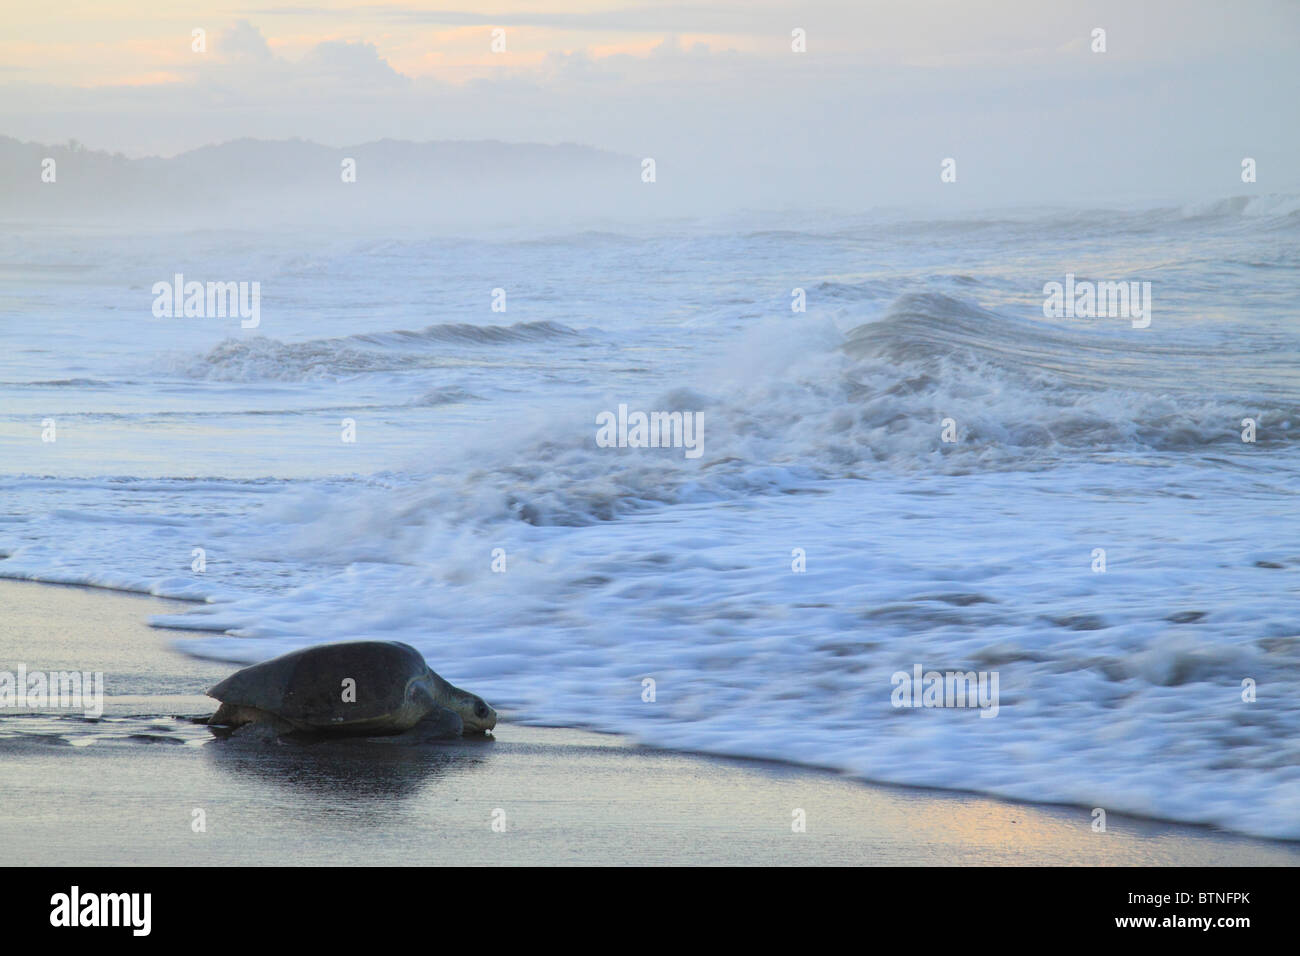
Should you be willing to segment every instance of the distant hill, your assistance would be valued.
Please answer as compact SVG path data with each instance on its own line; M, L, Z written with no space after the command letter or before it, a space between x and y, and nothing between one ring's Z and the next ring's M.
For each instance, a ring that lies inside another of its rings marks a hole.
M651 214L666 197L660 184L642 184L639 158L576 145L511 144L495 141L408 142L388 139L340 149L301 140L273 141L242 139L192 150L172 158L129 158L70 144L50 146L0 136L0 218L47 220L137 220L182 226L192 219L195 226L294 223L492 223L624 213ZM355 160L356 182L342 181L343 160ZM54 160L55 183L42 182L43 162Z

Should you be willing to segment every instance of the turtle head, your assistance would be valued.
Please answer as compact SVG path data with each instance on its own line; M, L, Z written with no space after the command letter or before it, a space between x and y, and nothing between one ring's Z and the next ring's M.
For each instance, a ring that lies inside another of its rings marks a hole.
M482 733L493 729L497 722L497 713L479 696L453 687L448 706L461 717L463 724L463 732L467 734Z
M456 687L430 670L427 675L437 701L440 705L453 711L461 717L465 734L483 733L494 728L497 722L497 714L481 697Z

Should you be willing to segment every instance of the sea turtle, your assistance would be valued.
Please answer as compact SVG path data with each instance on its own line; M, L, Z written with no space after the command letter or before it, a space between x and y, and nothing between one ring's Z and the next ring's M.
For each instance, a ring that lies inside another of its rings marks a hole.
M440 730L440 735L487 732L496 725L497 713L479 697L455 687L430 669L422 655L410 645L393 641L358 641L307 647L240 670L206 691L222 704L208 720L209 725L241 726L251 724L280 733L300 732L336 735L378 735L402 733L420 724Z

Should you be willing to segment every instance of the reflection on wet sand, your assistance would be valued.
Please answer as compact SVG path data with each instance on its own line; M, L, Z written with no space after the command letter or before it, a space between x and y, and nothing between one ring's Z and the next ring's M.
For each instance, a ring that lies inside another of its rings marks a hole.
M490 758L496 740L489 735L443 740L411 733L393 736L333 739L289 738L231 733L223 728L211 728L194 718L152 715L87 718L77 715L23 714L0 719L0 753L17 755L36 747L58 746L75 748L168 745L200 748L210 766L235 777L320 797L335 806L375 799L413 796L438 779L477 770Z
M204 759L224 772L324 799L333 807L382 799L411 797L442 778L474 772L483 766L491 755L494 742L492 737L472 738L450 741L425 741L391 737L308 740L270 740L220 735L203 747Z

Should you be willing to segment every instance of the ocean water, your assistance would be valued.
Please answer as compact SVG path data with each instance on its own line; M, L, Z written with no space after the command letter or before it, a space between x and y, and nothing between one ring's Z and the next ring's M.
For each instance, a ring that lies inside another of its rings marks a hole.
M1095 211L1038 210L950 221L884 217L770 217L480 238L350 236L342 232L139 231L9 224L0 235L0 576L103 586L198 600L191 612L154 619L191 655L248 663L305 644L352 638L397 638L419 647L436 670L521 721L625 732L651 745L832 767L865 779L1077 804L1085 826L1094 807L1300 839L1300 513L1300 200L1268 197L1174 208ZM260 326L243 330L237 318L154 318L152 286L180 272L193 281L260 281ZM1151 326L1139 330L1127 318L1044 318L1043 284L1077 278L1152 283ZM699 412L703 451L597 447L596 415L618 408ZM997 717L969 708L895 708L892 674L921 669L997 672ZM794 288L806 292L806 313L791 311Z

